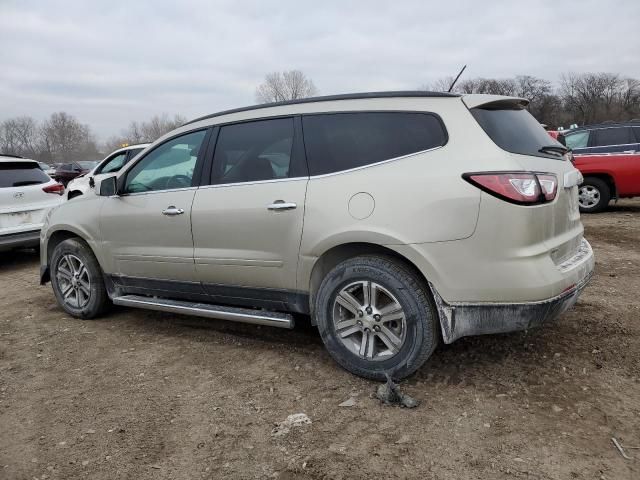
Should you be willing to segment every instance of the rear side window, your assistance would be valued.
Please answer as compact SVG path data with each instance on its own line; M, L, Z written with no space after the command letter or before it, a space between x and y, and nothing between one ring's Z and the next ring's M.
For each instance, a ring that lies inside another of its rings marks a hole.
M447 141L447 134L439 117L428 113L394 112L357 112L328 114L308 115L303 117L304 140L311 175L326 174L368 165L445 145Z
M0 188L19 187L23 186L41 184L49 182L50 178L42 171L37 162L0 162Z
M550 136L536 119L525 109L519 105L506 105L500 103L499 107L486 106L471 109L471 113L491 139L502 149L512 153L558 159L562 158L561 150L566 150L564 146ZM540 150L544 147L558 148L558 153L549 150L545 152ZM570 139L567 138L567 145Z
M618 127L616 128L607 128L596 130L594 142L593 146L606 146L623 145L633 143L632 136L632 132L630 127Z
M571 134L565 135L566 146L571 149L584 148L588 146L590 131L582 131Z

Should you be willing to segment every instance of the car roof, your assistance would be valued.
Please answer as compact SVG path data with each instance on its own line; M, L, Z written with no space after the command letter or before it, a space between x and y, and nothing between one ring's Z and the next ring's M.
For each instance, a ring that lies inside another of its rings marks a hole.
M619 127L629 127L631 126L636 127L640 127L640 121L636 120L630 120L632 121L620 122L604 122L596 124L585 125L575 128L563 131L565 136L576 132L587 130L606 128Z
M115 153L120 152L122 152L134 149L145 148L150 145L152 144L150 143L139 143L141 144L127 145L129 146L119 148L109 153L107 156L108 157Z
M28 159L20 156L7 154L0 154L0 162L10 162L14 163L17 162L37 162L36 160Z
M303 104L309 103L359 99L386 98L423 97L460 97L459 94L444 92L420 91L385 91L381 92L367 92L344 94L323 96L311 97L294 100L261 104L227 110L200 117L183 124L187 125L212 118L230 114L274 107Z

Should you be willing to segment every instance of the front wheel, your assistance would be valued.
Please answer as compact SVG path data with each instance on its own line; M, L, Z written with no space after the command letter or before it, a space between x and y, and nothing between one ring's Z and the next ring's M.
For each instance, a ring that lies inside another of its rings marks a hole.
M580 212L585 213L593 213L600 212L606 209L609 203L611 196L611 192L607 183L600 178L592 177L587 177L579 187L578 194L578 200Z
M316 298L315 311L318 327L325 346L333 358L345 369L357 375L374 380L384 380L387 372L395 379L400 379L412 374L423 364L436 348L438 340L438 324L437 315L425 282L406 266L391 257L383 256L360 256L345 261L336 266L322 281Z
M59 304L66 312L75 317L86 319L94 318L105 311L109 304L108 296L105 288L101 269L92 251L86 243L78 239L72 238L62 242L55 247L50 260L51 280L54 293Z

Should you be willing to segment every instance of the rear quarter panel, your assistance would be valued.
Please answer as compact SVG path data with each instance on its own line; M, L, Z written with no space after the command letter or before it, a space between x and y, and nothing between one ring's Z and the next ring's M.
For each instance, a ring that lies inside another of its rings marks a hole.
M436 112L442 119L448 132L449 142L440 148L352 170L310 178L307 193L298 286L302 291L307 286L313 265L319 256L334 246L354 242L364 242L385 245L401 245L456 241L472 236L476 227L481 196L481 191L463 180L461 175L466 172L483 170L490 166L492 170L514 169L514 162L498 150L482 130L459 98L445 99L411 99L411 103L393 102L371 105L367 102L359 110L407 110ZM365 218L355 218L350 209L349 204L354 195L363 193L371 196L374 206L372 213Z

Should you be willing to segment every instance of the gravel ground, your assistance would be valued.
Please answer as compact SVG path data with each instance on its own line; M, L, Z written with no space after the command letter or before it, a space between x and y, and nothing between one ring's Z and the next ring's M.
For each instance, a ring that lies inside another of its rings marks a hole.
M344 478L486 479L515 478L540 479L640 479L640 444L640 200L625 200L606 213L583 217L587 236L597 255L596 275L574 309L546 328L526 333L469 338L439 347L424 367L402 384L403 390L423 402L414 410L383 406L372 396L377 385L343 372L324 351L318 333L302 319L293 332L137 310L115 309L105 318L88 322L70 318L56 304L50 286L38 286L38 255L28 251L0 255L0 479L138 478ZM274 425L297 413L306 413L312 422L273 437ZM613 447L612 436L627 448L628 461ZM339 407L341 402L353 398L353 406Z

